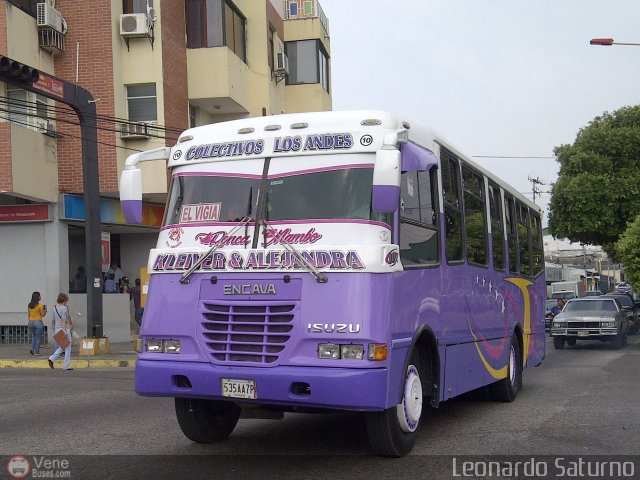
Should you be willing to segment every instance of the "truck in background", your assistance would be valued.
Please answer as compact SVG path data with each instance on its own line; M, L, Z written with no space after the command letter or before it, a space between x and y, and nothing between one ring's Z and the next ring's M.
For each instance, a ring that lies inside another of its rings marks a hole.
M579 298L584 296L586 290L584 282L580 280L573 281L552 282L550 286L551 288L550 299L559 299L568 300L574 298Z

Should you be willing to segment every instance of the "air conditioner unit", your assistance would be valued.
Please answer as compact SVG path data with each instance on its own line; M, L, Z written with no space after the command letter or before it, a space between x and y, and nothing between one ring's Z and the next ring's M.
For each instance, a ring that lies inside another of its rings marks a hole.
M276 58L276 66L275 70L282 73L287 74L289 73L288 58L284 52L278 52Z
M121 139L126 140L149 140L151 137L149 127L149 125L145 123L125 123L121 125Z
M145 37L149 37L151 33L151 26L148 15L144 13L134 13L132 14L122 14L120 17L120 34L126 38Z
M37 26L40 28L51 28L59 32L64 34L64 21L61 13L48 3L37 3L36 16Z

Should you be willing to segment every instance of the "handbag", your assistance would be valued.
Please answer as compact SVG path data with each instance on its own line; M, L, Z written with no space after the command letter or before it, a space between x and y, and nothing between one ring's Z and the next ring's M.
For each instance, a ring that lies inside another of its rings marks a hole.
M53 337L54 339L57 343L63 350L67 348L69 346L70 342L70 341L64 330L59 330Z

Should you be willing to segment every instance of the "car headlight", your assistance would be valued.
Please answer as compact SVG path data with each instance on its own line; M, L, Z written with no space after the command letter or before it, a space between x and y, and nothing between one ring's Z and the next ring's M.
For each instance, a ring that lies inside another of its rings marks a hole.
M556 328L565 328L567 327L567 323L565 322L553 322L553 327Z
M616 326L615 321L604 321L602 322L601 323L601 327L606 328L613 328Z

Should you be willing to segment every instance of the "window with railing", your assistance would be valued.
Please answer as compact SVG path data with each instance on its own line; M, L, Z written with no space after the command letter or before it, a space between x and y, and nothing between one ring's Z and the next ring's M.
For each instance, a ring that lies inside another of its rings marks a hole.
M246 18L238 8L229 0L185 0L185 10L187 41L187 48L205 48L226 46L246 63Z
M49 108L49 102L47 98L43 96L17 88L7 88L8 108L8 120L22 126L33 128L39 131L46 131L50 122Z

